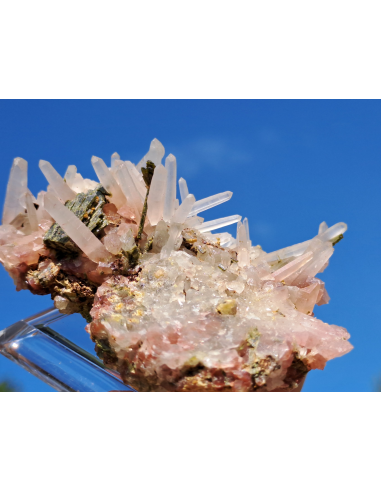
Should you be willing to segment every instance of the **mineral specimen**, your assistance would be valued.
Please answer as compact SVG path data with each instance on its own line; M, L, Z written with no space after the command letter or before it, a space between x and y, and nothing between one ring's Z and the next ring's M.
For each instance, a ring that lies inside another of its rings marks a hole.
M8 185L0 234L0 260L15 282L17 290L26 289L37 295L51 294L57 309L64 313L80 312L88 322L87 330L95 344L96 351L108 367L119 372L126 383L141 391L290 391L296 389L310 369L323 369L327 361L347 353L352 349L347 331L339 326L325 324L313 315L314 306L327 303L329 299L324 282L315 276L325 269L337 243L348 227L342 223L328 227L323 221L315 238L268 254L250 242L248 219L235 215L205 222L199 214L230 199L233 194L229 191L199 200L189 193L186 180L179 178L181 205L176 197L177 161L171 153L162 165L165 148L154 138L148 152L136 166L129 161L122 161L116 152L111 157L111 168L99 157L93 157L91 161L100 183L82 177L74 166L69 166L63 179L47 161L40 161L40 167L49 183L48 192L40 192L35 199L27 187L27 162L19 157L14 160ZM237 222L237 234L235 238L226 232L211 232Z

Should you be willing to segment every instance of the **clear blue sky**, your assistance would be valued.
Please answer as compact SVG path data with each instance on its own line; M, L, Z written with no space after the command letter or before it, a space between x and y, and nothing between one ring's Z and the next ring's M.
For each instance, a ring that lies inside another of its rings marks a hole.
M187 179L190 191L199 199L226 190L234 192L231 201L203 214L207 220L236 213L248 217L252 241L270 251L309 239L317 233L319 223L324 220L330 225L343 220L349 225L345 239L337 245L328 269L321 276L331 297L330 305L315 308L315 314L324 321L347 327L355 349L348 355L328 363L325 370L310 372L304 389L311 391L374 391L381 376L381 328L378 316L381 290L379 284L381 237L380 226L381 101L276 101L199 101L173 100L169 101L0 101L0 203L3 203L9 170L14 157L23 157L29 162L29 183L33 194L46 187L45 179L38 169L39 158L50 161L62 175L69 164L75 164L84 177L96 178L90 162L92 155L100 156L107 162L115 150L122 158L136 163L147 151L151 140L156 136L177 159L179 175ZM34 296L27 292L16 293L12 281L0 266L1 328L51 305L49 297ZM0 379L11 376L24 391L50 391L49 387L0 355Z

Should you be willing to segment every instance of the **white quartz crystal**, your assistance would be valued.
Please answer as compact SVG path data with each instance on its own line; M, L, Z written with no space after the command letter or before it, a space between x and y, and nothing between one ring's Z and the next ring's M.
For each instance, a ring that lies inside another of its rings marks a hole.
M295 273L298 273L305 264L312 260L313 254L312 252L308 252L292 261L284 266L275 271L271 276L277 281L288 281L288 283L291 283L292 279L297 276Z
M92 261L97 262L103 261L109 257L109 253L101 242L76 215L63 205L57 197L50 193L46 193L44 200L44 205L46 209L51 216L77 245Z
M186 197L187 197L189 193L187 183L185 179L184 178L180 178L179 181L179 187L181 200L184 201Z
M39 165L40 169L51 186L57 196L64 202L75 199L76 194L72 189L66 184L64 180L49 162L40 159Z
M130 161L125 161L125 165L128 169L130 175L134 183L134 184L142 199L143 200L145 200L146 192L147 194L147 189L142 176L138 171L135 165Z
M27 168L28 166L27 161L21 158L15 158L13 162L7 187L2 220L2 224L9 224L20 214L24 213L24 206L20 203L25 200L25 194L27 191Z
M147 202L148 206L147 213L150 224L154 226L163 218L164 201L166 192L167 180L167 171L165 167L160 163L155 169L151 184Z
M106 235L103 240L105 248L111 253L115 255L116 255L121 252L122 248L122 244L120 236L118 235L116 231L114 232Z
M205 232L210 231L224 227L236 223L240 221L242 217L238 215L234 215L232 216L226 217L206 222L205 222L199 226L194 226L201 232Z
M198 225L201 225L204 221L205 220L201 217L195 216L193 217L187 218L187 220L185 222L186 227L194 227Z
M243 224L245 228L247 241L247 247L249 248L251 247L251 243L249 231L249 223L247 218L246 217L243 221Z
M38 209L36 211L39 224L43 221L52 221L51 217L46 210L44 206L44 197L46 193L45 191L42 191L38 193L37 198L35 203L38 205Z
M177 223L181 224L185 222L190 211L195 202L195 198L193 194L188 194L188 196L186 197L182 203L175 212L171 220L171 223Z
M176 244L179 237L182 229L182 225L178 223L174 223L170 225L169 236L167 243L164 246L161 251L161 258L163 259L169 257L173 251L179 249L181 242L178 244Z
M95 156L93 156L91 160L92 164L100 182L107 192L111 193L111 201L115 204L117 208L121 208L126 202L126 198L123 193L119 185L110 171L102 159Z
M274 261L279 259L281 260L295 256L298 256L304 253L307 249L311 242L311 240L308 240L301 243L275 251L266 255L266 261ZM341 222L334 225L333 227L327 228L323 225L319 228L319 233L317 237L322 241L330 241L345 233L347 229L347 225Z
M214 207L227 201L231 199L233 193L229 191L225 192L221 193L197 201L194 205L189 215L191 216L199 214L201 212Z
M28 190L25 194L25 198L27 213L31 232L32 231L38 231L38 222L37 213L36 209L34 205L34 201L32 193Z
M65 174L64 179L68 186L76 193L84 193L90 190L93 190L100 184L90 179L84 179L81 174L78 173L75 165L69 165Z
M148 152L141 160L136 166L139 171L140 169L146 165L147 160L151 161L157 166L162 163L162 160L165 154L165 150L163 145L162 145L160 141L155 138L156 139L153 139L150 145L150 148Z
M133 233L131 229L129 229L124 233L120 235L120 240L122 249L127 252L131 250L135 245L135 239Z
M115 166L115 162L116 160L120 160L120 155L116 152L114 152L111 156L111 168L112 170Z
M127 200L127 204L136 212L136 217L140 216L142 212L143 204L142 198L136 188L133 180L129 172L128 168L124 165L123 161L116 161L116 175L121 188Z
M324 222L326 221L322 222L319 226L318 234L320 235L324 233L328 228L328 226L326 222Z
M325 230L320 236L321 241L324 241L331 240L346 232L347 228L347 226L345 223L341 222L342 223L338 223L331 227Z
M73 185L74 185L77 173L77 167L74 165L69 165L65 174L64 179L68 186L73 189Z
M166 158L165 167L167 171L167 178L166 193L164 202L163 219L165 222L169 222L175 210L176 192L176 186L177 178L176 180L177 172L177 165L175 156L171 154Z
M237 228L237 252L238 252L243 248L247 250L249 249L249 242L247 236L246 229L243 223L239 222L238 221Z

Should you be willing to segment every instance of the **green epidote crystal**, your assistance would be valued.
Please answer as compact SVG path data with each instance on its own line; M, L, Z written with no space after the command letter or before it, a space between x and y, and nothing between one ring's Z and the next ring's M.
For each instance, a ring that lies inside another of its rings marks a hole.
M102 186L84 193L79 193L74 200L69 201L64 205L70 209L97 237L102 229L108 225L108 221L103 211L103 207L106 203L106 195L108 194ZM44 236L44 243L49 248L55 249L66 254L76 254L80 251L77 246L57 223L54 223Z
M151 161L147 161L146 167L142 167L143 178L147 187L147 191L144 204L139 227L136 239L137 244L141 239L142 234L146 218L148 206L148 199L150 187L152 180L155 168L155 164Z
M143 178L147 187L149 188L150 187L154 172L155 167L156 167L154 163L153 162L148 160L146 164L146 167L142 167L141 171L142 171Z

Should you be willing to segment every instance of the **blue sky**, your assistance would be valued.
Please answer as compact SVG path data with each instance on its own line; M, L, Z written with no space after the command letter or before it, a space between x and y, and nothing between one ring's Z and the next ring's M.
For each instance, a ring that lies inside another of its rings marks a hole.
M206 220L236 213L249 218L252 243L261 244L265 251L275 250L310 238L316 234L320 223L324 220L330 225L342 221L349 224L345 239L337 245L328 269L321 276L332 299L328 305L315 308L315 314L324 321L347 327L354 349L350 354L328 363L325 371L310 371L304 389L310 391L373 391L381 377L381 330L378 314L380 291L378 277L381 240L380 223L381 101L357 100L241 100L67 101L63 100L27 101L0 101L0 204L4 201L7 178L14 157L23 157L29 162L29 185L33 194L46 187L46 182L38 167L38 160L43 159L50 161L62 175L69 164L75 164L83 176L96 179L90 161L92 155L101 156L107 163L113 152L117 151L123 159L137 163L147 151L151 140L156 137L162 142L166 149L177 157L179 175L187 180L190 191L199 199L228 189L234 193L231 201L203 214ZM51 305L50 297L33 296L28 292L17 293L4 269L0 267L1 328ZM24 391L50 391L49 387L0 355L0 379L11 376Z

